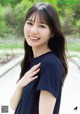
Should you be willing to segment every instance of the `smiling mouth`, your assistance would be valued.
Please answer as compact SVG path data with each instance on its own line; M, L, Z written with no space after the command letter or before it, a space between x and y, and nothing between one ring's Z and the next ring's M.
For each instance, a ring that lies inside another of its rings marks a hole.
M30 36L29 34L29 38L33 40L39 40L41 38L34 36Z

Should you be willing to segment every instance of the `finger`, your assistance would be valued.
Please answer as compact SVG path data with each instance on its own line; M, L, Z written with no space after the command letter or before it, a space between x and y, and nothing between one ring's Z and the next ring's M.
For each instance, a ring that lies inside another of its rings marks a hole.
M31 72L35 71L39 66L40 68L40 63L36 65L35 65L31 68Z
M38 78L38 76L34 76L36 77L32 77L31 80L32 81Z
M32 72L30 76L31 77L37 74L40 70L40 68L38 68L38 69Z

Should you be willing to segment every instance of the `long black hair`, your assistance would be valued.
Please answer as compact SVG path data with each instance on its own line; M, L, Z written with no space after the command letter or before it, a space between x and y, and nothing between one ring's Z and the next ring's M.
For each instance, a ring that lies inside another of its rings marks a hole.
M48 3L40 3L33 5L28 11L26 15L26 19L25 21L33 14L37 15L38 14L41 21L45 21L48 26L49 26L51 33L52 33L55 35L51 38L50 39L48 43L49 48L51 49L60 60L62 62L63 68L63 83L64 81L68 71L67 64L65 45L66 44L65 41L65 37L63 35L59 19L58 14L56 10L53 6L54 5L52 5ZM25 72L25 70L28 66L29 65L31 60L32 60L33 56L32 48L29 46L25 39L24 40L24 57L21 63L21 71L19 79L21 79L23 76Z

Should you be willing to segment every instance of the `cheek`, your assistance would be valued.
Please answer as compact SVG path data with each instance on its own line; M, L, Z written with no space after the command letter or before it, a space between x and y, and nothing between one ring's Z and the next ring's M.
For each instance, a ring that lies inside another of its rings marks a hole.
M24 27L24 35L27 35L29 31L27 27L25 25Z
M26 31L26 27L24 25L24 35Z
M45 36L47 40L51 38L51 32L48 30L47 30L44 35L45 35Z
M27 33L28 35L27 30L24 26L24 36L26 40L28 37Z
M51 37L51 32L49 28L48 28L46 29L45 29L43 33L48 37Z

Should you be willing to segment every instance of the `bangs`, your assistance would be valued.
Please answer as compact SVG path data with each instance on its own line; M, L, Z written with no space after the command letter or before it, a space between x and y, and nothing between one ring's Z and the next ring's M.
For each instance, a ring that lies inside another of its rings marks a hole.
M28 18L29 19L33 21L33 22L37 21L37 23L43 23L48 25L46 21L43 13L39 11L35 11L35 12L31 14Z

